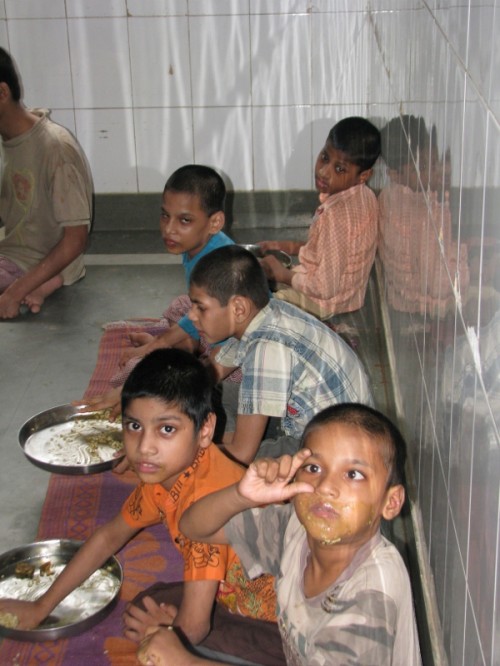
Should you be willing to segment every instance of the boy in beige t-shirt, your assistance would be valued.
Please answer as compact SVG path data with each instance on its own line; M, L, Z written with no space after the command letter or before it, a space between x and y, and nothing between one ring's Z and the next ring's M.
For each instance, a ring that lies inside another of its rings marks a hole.
M5 237L0 242L0 319L12 318L18 315L21 304L27 305L32 312L39 312L46 297L63 285L69 285L85 275L83 253L86 247L92 212L92 179L90 169L82 149L69 131L50 120L46 110L29 110L20 102L20 84L11 56L0 48L0 133L3 151L3 165L0 204L0 217L4 227Z

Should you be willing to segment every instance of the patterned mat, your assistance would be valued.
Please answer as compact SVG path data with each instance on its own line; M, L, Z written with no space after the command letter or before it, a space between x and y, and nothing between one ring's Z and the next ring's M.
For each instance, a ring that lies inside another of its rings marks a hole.
M32 643L4 640L0 647L0 664L4 666L61 665L70 664L76 666L130 666L138 664L135 658L135 644L123 638L121 616L126 603L142 590L158 581L172 582L182 580L182 560L162 524L140 532L118 555L124 571L124 580L119 601L111 613L98 625L75 637L48 642ZM95 529L116 514L136 482L136 476L130 472L120 476L109 472L99 474L80 476L51 475L39 525L37 540L60 538L86 539ZM136 321L112 323L106 327L101 339L96 366L85 394L88 398L106 391L111 377L118 367L118 359L132 329L154 331L157 320Z

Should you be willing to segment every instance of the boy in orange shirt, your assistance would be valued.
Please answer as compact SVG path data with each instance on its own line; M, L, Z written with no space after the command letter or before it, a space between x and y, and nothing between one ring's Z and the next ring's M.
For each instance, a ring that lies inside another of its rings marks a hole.
M36 627L63 599L123 546L142 528L163 522L184 560L184 580L180 604L176 606L164 597L162 605L145 596L144 609L129 605L124 617L126 638L141 641L147 628L162 623L177 625L192 643L198 644L209 634L214 600L233 613L259 619L266 630L275 627L275 606L274 579L270 575L251 582L246 577L236 554L231 547L194 542L182 536L177 526L184 510L198 499L240 479L244 471L242 467L227 458L212 442L215 420L212 404L213 385L208 369L190 353L173 349L161 349L153 352L140 361L125 383L122 394L122 418L124 443L127 459L141 481L116 516L95 531L47 591L34 602L0 600L0 612L10 612L18 616L18 629ZM280 640L276 627L276 641L279 662Z

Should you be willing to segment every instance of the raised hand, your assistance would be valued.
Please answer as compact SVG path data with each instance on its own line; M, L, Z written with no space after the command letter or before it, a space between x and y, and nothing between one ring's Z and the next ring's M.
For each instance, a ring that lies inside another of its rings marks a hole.
M303 482L291 482L297 471L311 455L310 449L304 448L293 456L285 455L277 459L265 458L255 460L249 467L237 487L238 494L245 499L257 505L282 502L290 499L300 493L308 493L314 490L310 484Z

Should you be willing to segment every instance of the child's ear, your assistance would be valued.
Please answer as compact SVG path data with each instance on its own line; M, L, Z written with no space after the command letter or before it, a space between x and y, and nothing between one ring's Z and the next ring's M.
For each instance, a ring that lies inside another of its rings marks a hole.
M367 182L369 180L373 173L373 169L371 168L360 172L359 177L359 184L363 184Z
M405 499L405 491L403 485L394 485L388 489L384 506L382 512L383 519L391 520L398 516L403 506Z
M1 82L0 85L0 101L3 102L8 101L8 100L11 96L10 89L6 82Z
M210 445L213 440L213 435L215 430L216 422L216 415L214 412L210 412L201 427L199 433L199 446L202 448L206 448Z
M251 313L252 309L252 305L250 299L244 296L236 295L231 298L230 302L232 309L233 314L237 323L241 323L246 321Z
M211 215L209 219L210 227L210 232L213 236L220 231L221 231L224 226L225 222L225 215L223 211L218 211Z

